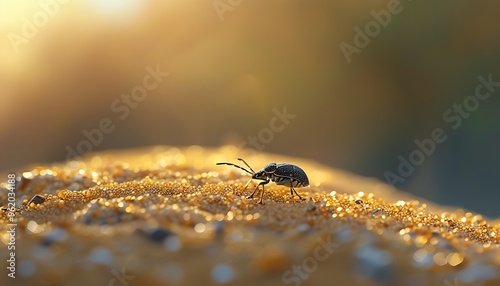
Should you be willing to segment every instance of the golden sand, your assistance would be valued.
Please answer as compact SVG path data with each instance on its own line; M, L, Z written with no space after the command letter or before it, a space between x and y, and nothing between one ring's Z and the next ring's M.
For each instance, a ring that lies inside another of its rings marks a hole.
M81 160L50 166L38 166L21 170L17 174L15 221L9 221L7 184L3 185L0 194L0 215L3 221L0 231L2 245L0 256L6 265L10 252L8 248L11 237L8 231L15 227L15 279L8 277L9 270L3 267L0 278L10 284L51 285L213 285L387 285L471 285L474 281L480 285L500 285L500 223L463 210L446 208L420 200L375 180L356 176L301 159L268 154L241 154L236 148L229 146L213 149L195 146L187 148L157 147L144 149L92 154ZM216 162L236 162L237 157L244 157L256 171L270 162L298 164L308 174L311 187L296 189L305 201L291 195L289 188L271 183L265 186L264 205L257 204L258 199L247 199L255 184L244 190L249 175L231 166L215 166Z

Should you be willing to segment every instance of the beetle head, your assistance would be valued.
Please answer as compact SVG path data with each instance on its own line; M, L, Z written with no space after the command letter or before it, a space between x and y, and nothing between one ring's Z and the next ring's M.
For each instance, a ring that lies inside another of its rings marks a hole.
M258 179L265 180L267 179L267 175L265 170L260 170L256 172L252 175L253 180L254 179Z

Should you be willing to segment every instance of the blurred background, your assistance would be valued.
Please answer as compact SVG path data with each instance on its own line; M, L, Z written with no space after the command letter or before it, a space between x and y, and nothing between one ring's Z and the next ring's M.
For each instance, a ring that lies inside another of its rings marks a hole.
M464 115L453 110L453 104L462 104L468 96L474 96L479 76L500 81L500 1L395 1L201 0L146 1L142 0L23 0L2 0L0 4L0 171L4 173L30 163L49 163L89 152L161 144L214 146L231 143L244 148L302 157L384 181L388 172L401 178L393 182L396 187L441 204L459 206L493 217L499 217L500 181L500 88L492 86L491 96L475 105L471 98L467 101L473 110ZM411 153L419 148L414 141L429 138L436 127L442 129L447 139L425 156L408 176L400 176L401 157L408 161ZM442 116L451 108L447 122Z

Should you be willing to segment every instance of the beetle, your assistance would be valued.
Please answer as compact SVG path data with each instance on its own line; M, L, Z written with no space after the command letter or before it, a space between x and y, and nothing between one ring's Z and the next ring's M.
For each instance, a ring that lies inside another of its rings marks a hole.
M262 190L259 202L257 203L262 204L264 189L264 185L265 185L272 181L279 185L289 186L291 195L296 194L301 200L305 200L295 191L294 187L299 188L309 186L309 181L307 175L301 168L295 165L286 163L268 163L263 169L256 172L249 166L246 161L241 158L237 159L241 161L250 169L250 171L242 167L232 163L222 162L216 163L216 165L228 165L236 167L250 174L252 177L248 183L244 187L245 190L253 179L262 180L256 187L252 194L246 197L251 199L262 184Z

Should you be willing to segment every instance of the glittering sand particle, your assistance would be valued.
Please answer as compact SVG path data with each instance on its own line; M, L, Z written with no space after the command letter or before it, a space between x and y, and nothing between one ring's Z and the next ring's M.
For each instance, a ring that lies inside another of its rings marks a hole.
M230 146L212 149L194 146L186 148L162 147L92 154L81 161L74 161L59 165L33 167L20 170L17 180L15 217L17 278L9 282L38 285L124 285L162 285L174 283L179 285L220 284L254 285L301 284L322 285L327 281L335 281L335 285L451 285L457 281L461 286L473 282L497 285L500 281L500 240L500 223L463 210L444 208L405 194L375 180L356 176L301 159L264 154L251 157ZM245 196L252 190L243 188L249 177L237 169L214 165L218 162L230 160L244 156L253 166L263 166L270 162L288 162L298 165L307 172L312 186L296 189L307 201L302 201L290 195L288 188L272 184L266 185L263 206ZM0 191L1 241L6 247L10 241L7 184ZM10 252L7 247L0 249L1 257L7 258ZM2 277L8 277L4 267Z

